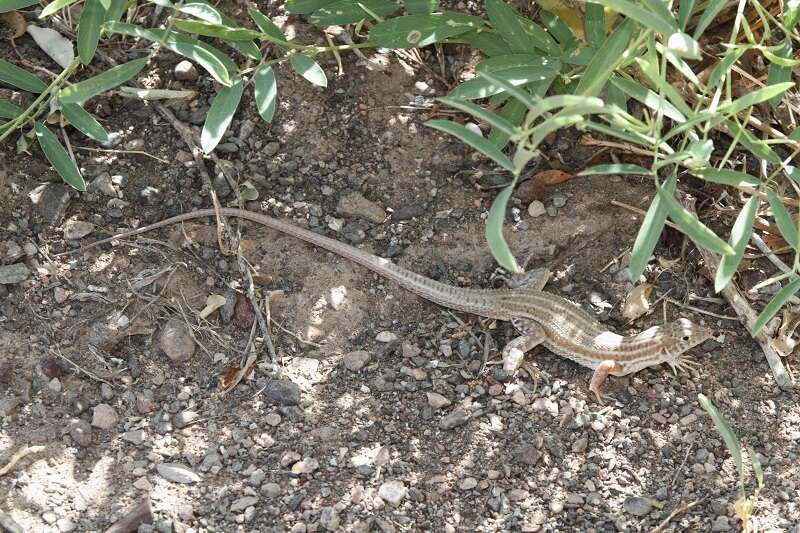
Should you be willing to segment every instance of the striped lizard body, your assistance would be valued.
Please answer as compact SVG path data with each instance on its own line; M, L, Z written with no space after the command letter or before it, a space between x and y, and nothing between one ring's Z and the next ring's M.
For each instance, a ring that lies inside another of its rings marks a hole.
M711 330L683 319L661 326L655 326L636 335L622 336L608 330L584 311L568 300L535 288L503 289L476 289L456 287L419 275L392 262L349 245L260 213L232 208L197 210L172 217L138 229L118 234L61 255L81 252L108 242L137 235L180 222L217 215L242 218L310 243L354 262L394 282L423 298L445 307L495 319L510 321L521 334L502 349L504 369L512 373L520 366L525 352L540 344L554 353L594 370L589 388L602 404L601 386L608 375L622 376L665 362L675 370L687 367L693 362L684 355L687 351L712 336Z

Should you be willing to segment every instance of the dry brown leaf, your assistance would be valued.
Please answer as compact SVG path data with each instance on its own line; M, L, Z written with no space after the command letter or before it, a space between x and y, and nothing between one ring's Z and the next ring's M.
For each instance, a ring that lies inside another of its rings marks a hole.
M550 186L559 184L575 178L575 175L561 170L552 169L548 170L542 171L534 175L532 179L545 186Z
M226 302L225 297L221 295L211 294L207 297L206 304L203 310L199 313L200 318L206 318L219 308L223 306Z
M240 366L231 366L227 371L219 384L224 392L228 392L232 388L242 379L250 375L254 369L254 364L250 364L245 371L240 373Z
M654 286L646 283L636 286L627 296L623 308L622 315L628 320L633 320L641 316L647 312L650 306L648 298L652 291Z
M0 26L2 26L2 33L4 38L11 41L23 35L27 27L27 24L22 14L16 11L11 11L0 14Z

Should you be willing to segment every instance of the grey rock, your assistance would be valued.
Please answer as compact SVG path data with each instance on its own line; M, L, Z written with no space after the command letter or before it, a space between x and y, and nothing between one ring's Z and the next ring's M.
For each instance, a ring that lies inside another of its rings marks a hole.
M108 197L115 198L117 197L117 193L109 173L103 172L94 179L87 187L87 192L93 192L100 193Z
M319 525L324 529L331 531L335 531L339 527L340 521L337 511L333 507L327 506L329 507L323 507L320 512Z
M564 195L560 193L555 193L552 198L553 207L560 208L566 205L567 201L567 197Z
M60 221L64 214L70 201L69 189L68 186L62 183L45 183L35 188L29 193L29 197L38 214L50 224L55 224Z
M142 429L128 431L122 434L122 438L126 441L137 446L143 444L145 439L145 431Z
M442 429L449 430L464 424L470 419L469 414L464 410L459 407L441 419L440 424L439 424Z
M386 218L386 212L378 204L367 199L358 192L354 192L346 195L341 198L337 206L337 213L342 216L354 218L360 218L376 224L382 223Z
M535 200L529 204L528 209L528 213L532 218L536 218L541 216L545 214L546 210L544 205L540 200Z
M186 410L178 413L173 417L173 424L179 429L183 428L187 426L200 418L199 414L193 411Z
M56 526L60 533L70 533L76 530L76 524L71 520L67 518L59 518L56 522Z
M259 468L253 471L250 475L248 480L248 484L252 486L257 487L261 485L264 481L266 477L264 470Z
M114 408L107 404L99 404L94 407L92 421L91 425L103 429L111 429L118 423L118 416Z
M69 432L73 440L80 446L85 448L91 445L92 441L92 429L89 423L83 420L79 420L71 424Z
M159 345L164 352L173 363L179 363L188 360L195 353L195 344L189 328L183 321L173 318L168 321L162 329L159 338Z
M344 355L342 359L346 368L351 371L356 372L360 370L370 361L371 357L370 351L358 350L356 351L350 352Z
M236 499L231 505L229 511L233 513L237 513L242 511L251 506L253 506L258 503L259 499L255 496L246 496Z
M297 405L300 403L301 393L299 386L295 383L289 380L275 380L271 379L266 382L262 393L267 401L267 402L282 405Z
M199 482L202 478L191 469L181 464L175 463L161 463L156 465L156 469L159 474L166 479L172 482L186 484Z
M523 464L530 465L535 465L541 459L542 453L533 446L528 444L523 444L514 451L515 460Z
M636 496L627 496L623 503L623 507L627 513L637 517L643 517L650 513L653 507L652 502L647 498Z
M25 280L30 276L30 271L24 263L15 263L15 264L0 266L0 284L15 284Z
M268 482L261 485L261 493L268 497L273 498L278 497L281 493L281 487L276 483L272 482Z
M391 219L396 222L410 219L421 216L426 211L423 205L410 203L400 207L392 213Z
M382 484L379 488L378 493L379 497L388 503L396 506L399 505L408 492L404 484L398 480L391 480Z
M446 397L438 393L432 392L427 392L426 395L428 403L432 409L440 409L447 406L451 405L451 401Z
M95 225L90 222L81 220L69 220L64 225L64 238L68 240L74 240L82 238L88 235L94 231Z
M0 398L0 418L10 416L14 413L21 402L18 398L11 396L13 397L8 397Z
M173 73L175 79L181 81L194 81L198 79L199 74L193 63L187 60L183 60L176 64Z
M718 516L712 524L711 529L712 532L717 533L732 531L733 529L730 525L729 520L727 516Z

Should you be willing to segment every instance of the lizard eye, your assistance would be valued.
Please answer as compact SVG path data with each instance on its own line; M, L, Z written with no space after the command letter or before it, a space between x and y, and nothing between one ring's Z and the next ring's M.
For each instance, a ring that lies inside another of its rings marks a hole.
M684 342L687 342L687 344L690 340L690 336L686 335L685 335L680 339Z

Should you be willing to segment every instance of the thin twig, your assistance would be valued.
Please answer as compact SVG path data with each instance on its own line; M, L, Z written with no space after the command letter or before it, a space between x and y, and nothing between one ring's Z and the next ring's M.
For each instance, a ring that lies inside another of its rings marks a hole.
M669 298L665 298L668 302L679 307L701 314L710 316L721 319L735 321L740 321L740 318L737 316L732 316L722 315L705 310L700 308L685 304L679 301Z
M163 159L144 151L136 150L103 149L90 147L76 146L75 149L78 150L106 153L123 154L142 155L148 157L165 164L169 164L170 161Z
M620 207L643 216L647 214L645 211L641 209L631 205L615 200L611 200L610 203L615 206ZM668 220L664 223L668 226L674 229L678 229L677 226Z
M13 455L10 460L6 466L0 469L0 477L10 472L17 463L28 455L40 452L47 448L44 446L38 445L24 448L20 450Z
M686 503L681 505L670 513L651 533L659 533L664 530L671 520L677 516L689 510L699 504L703 500L695 500L694 502Z

